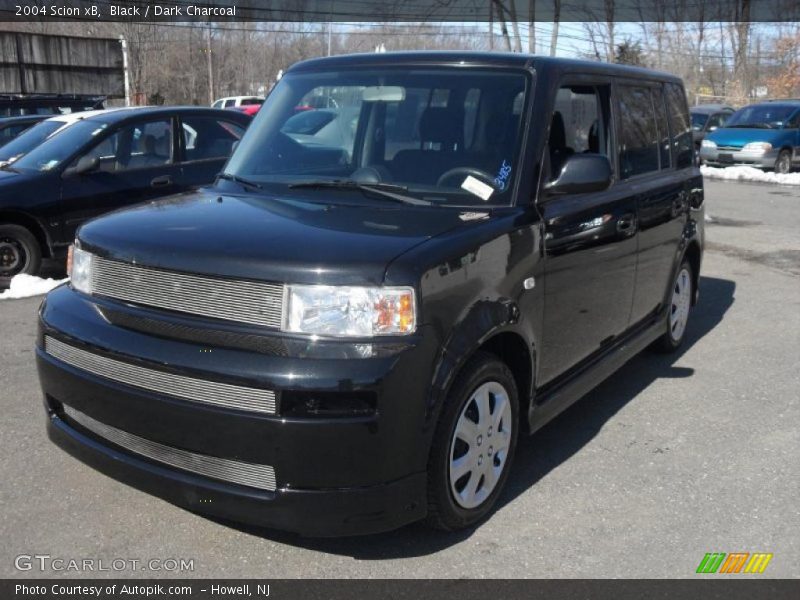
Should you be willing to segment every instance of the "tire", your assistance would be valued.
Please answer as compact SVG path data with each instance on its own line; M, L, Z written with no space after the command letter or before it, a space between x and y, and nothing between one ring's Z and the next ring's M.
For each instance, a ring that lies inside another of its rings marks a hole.
M513 375L507 366L492 354L479 352L462 368L443 407L435 432L428 465L428 509L427 524L437 529L452 531L468 527L479 521L491 511L505 485L516 448L519 417L518 393ZM455 472L451 482L451 467L456 464L468 468L459 478ZM486 420L480 418L479 404L485 407Z
M36 274L41 266L42 250L34 235L24 227L11 224L0 224L0 280L10 280L13 276L21 273Z
M654 343L654 348L658 351L666 353L674 352L683 344L689 317L694 290L694 284L693 271L690 263L684 260L680 266L672 286L670 305L665 318L665 333Z
M777 173L783 174L787 174L791 172L792 168L792 158L791 151L785 149L780 151L775 163L774 170Z

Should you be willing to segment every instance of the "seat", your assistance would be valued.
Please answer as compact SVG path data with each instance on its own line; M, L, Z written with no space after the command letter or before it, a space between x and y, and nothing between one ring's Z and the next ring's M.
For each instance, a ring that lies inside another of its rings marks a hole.
M551 172L551 177L554 178L560 174L562 167L568 156L574 153L574 150L567 145L566 140L566 132L563 117L559 111L555 111L552 116L549 135L548 144L550 156Z

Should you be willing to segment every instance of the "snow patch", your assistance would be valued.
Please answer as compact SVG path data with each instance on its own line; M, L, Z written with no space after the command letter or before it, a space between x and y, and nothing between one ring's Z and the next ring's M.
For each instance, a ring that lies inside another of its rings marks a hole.
M7 299L17 299L46 294L55 287L67 281L67 279L57 280L48 278L46 279L26 274L18 274L11 279L9 288L0 293L0 300Z
M722 168L715 168L704 165L699 168L703 176L714 179L768 183L787 185L800 185L800 172L784 174L772 172L766 172L756 168L747 166L734 166Z

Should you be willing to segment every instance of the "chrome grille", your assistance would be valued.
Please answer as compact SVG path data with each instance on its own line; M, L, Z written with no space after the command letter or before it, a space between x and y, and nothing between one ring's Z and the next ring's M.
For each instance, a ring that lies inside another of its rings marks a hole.
M209 277L162 270L106 259L93 255L92 291L96 294L137 304L208 317L277 328L281 326L283 298L283 285L274 283L236 280Z
M733 146L717 146L718 151L731 152L738 152L742 150L741 146L737 147Z
M268 491L275 491L276 487L275 473L272 466L227 459L196 453L155 442L102 423L75 409L65 405L63 410L67 416L88 430L114 444L141 456L182 470L219 480Z
M267 414L275 414L275 395L274 391L205 380L151 369L92 353L60 341L50 336L45 336L45 351L50 355L72 366L102 377L138 388L188 401Z

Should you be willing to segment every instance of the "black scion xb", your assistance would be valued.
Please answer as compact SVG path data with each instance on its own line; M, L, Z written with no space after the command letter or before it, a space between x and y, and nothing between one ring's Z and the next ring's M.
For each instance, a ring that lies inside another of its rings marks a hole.
M636 68L511 54L406 53L344 56L303 62L291 68L275 87L213 187L109 214L81 226L74 243L70 283L50 292L42 306L36 355L52 441L103 472L196 511L309 535L357 534L387 530L424 518L435 527L452 530L473 525L490 511L504 488L519 436L539 428L647 346L674 351L684 340L690 308L695 302L703 245L703 191L682 83L674 76ZM302 127L284 125L308 106L328 106L322 119L304 118Z

